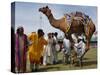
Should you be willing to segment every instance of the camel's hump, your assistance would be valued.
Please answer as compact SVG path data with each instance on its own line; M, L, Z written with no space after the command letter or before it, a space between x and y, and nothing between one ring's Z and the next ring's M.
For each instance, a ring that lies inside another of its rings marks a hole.
M71 16L76 17L80 17L86 19L84 18L88 18L89 20L89 16L84 13L80 11L75 11L77 12L66 13L65 15L69 16L70 17Z

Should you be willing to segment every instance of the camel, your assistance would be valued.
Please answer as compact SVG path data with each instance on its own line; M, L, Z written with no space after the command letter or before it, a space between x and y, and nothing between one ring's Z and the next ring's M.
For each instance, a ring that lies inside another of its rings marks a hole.
M81 20L74 19L73 18L71 22L70 29L67 23L67 20L66 22L64 17L63 17L60 19L55 19L52 13L50 8L47 6L45 7L39 8L39 11L43 13L45 15L46 15L51 25L52 26L58 29L59 29L65 33L66 38L68 38L72 44L73 41L72 40L71 34L75 33L75 34L79 35L84 34L86 38L86 50L84 54L82 55L84 56L86 52L90 49L90 40L92 36L95 31L95 29L96 29L94 24L91 18L89 20L86 26L83 22L83 18L82 20L80 19Z

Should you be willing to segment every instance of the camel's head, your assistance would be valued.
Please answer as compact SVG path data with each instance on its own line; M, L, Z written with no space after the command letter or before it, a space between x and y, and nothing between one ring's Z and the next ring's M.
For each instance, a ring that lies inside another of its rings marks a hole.
M39 11L48 16L49 15L51 14L51 11L48 6L40 8L39 7Z

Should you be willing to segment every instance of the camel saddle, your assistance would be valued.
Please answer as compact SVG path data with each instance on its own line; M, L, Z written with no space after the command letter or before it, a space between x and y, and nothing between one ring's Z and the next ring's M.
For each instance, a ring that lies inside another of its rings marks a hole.
M73 13L75 14L71 16L74 16L74 19L79 20L81 20L82 19L85 24L86 25L89 19L89 16L81 12L77 11L75 12L77 13Z
M89 16L81 12L75 11L77 12L74 12L67 14L64 15L65 20L67 25L66 32L68 32L70 28L71 24L71 22L74 20L72 19L77 20L78 20L82 21L85 26L86 26L89 21Z

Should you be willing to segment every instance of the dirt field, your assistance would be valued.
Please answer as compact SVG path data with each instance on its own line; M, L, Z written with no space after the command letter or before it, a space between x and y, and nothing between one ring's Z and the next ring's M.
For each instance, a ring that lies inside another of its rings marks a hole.
M55 65L49 65L45 66L41 65L40 68L40 72L46 72L50 71L48 72L53 71L61 71L65 70L65 71L69 70L73 70L86 69L92 69L97 68L97 48L93 48L91 47L90 49L84 57L83 60L83 67L82 68L78 66L73 66L69 64L63 64L62 61L62 53L59 53L58 56L59 59L58 59L60 63ZM29 65L28 64L28 66L29 66Z

